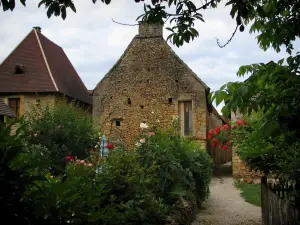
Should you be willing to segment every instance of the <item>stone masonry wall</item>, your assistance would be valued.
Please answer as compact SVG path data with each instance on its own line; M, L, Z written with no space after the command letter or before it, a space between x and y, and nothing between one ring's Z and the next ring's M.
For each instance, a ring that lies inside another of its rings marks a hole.
M124 140L127 146L132 147L136 142L136 138L140 133L140 123L144 121L147 123L152 123L158 121L159 126L163 128L170 128L174 117L178 116L178 101L192 101L193 136L206 148L206 123L207 113L205 88L196 78L191 75L191 71L177 58L162 37L148 37L148 38L136 36L125 53L117 63L96 87L93 96L93 116L99 123L105 134L115 141Z

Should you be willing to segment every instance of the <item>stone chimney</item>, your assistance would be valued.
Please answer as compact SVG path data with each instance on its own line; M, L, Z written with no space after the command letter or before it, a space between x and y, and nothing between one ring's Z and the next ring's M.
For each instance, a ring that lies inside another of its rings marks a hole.
M139 37L162 37L163 35L163 27L164 25L159 23L155 24L150 24L142 22L139 22Z
M37 30L36 31L41 33L41 27L35 26L37 27L33 27L33 29Z

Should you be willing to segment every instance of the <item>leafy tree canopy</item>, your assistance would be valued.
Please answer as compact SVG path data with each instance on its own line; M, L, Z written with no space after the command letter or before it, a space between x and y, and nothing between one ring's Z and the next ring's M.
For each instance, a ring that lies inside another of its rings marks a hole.
M153 0L149 1L139 0L134 0L133 4L135 3L144 4L144 13L136 19L149 23L163 22L170 21L170 25L167 29L171 31L169 38L175 45L180 46L199 36L199 32L194 27L195 21L199 20L204 22L203 13L206 9L217 8L220 3L224 3L227 7L231 7L230 16L236 20L236 30L244 31L246 25L251 24L250 32L262 32L257 36L259 45L265 50L271 46L277 51L280 51L280 46L284 45L290 54L293 47L291 41L300 36L300 23L299 16L300 0ZM70 9L76 13L76 7L72 0L41 0L38 5L39 7L44 6L46 9L48 17L55 16L60 16L65 20L67 16L67 10ZM16 0L1 0L0 3L4 11L14 9L16 4ZM110 4L112 0L101 0L101 3ZM25 6L27 0L20 0L20 3ZM98 0L91 0L95 4Z

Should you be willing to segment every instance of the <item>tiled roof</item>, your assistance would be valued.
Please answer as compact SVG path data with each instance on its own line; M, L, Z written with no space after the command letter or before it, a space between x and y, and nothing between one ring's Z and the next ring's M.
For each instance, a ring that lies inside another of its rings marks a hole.
M92 100L85 86L71 63L62 48L51 41L36 29L33 29L25 38L5 60L0 66L0 93L35 92L58 92L86 103L91 104ZM17 68L22 70L24 74L14 74Z
M220 115L214 106L212 106L212 113L220 119L226 123L229 123L229 120L223 116Z
M16 114L10 109L8 105L6 105L4 101L1 99L0 100L0 115L5 116L12 117L16 117Z

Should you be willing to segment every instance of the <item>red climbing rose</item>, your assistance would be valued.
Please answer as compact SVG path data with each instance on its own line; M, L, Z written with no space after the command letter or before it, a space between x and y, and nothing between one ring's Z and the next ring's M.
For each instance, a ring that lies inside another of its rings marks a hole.
M230 126L228 124L225 124L225 126L224 124L222 128L224 128L222 129L226 131L230 129Z
M223 150L227 151L228 150L228 146L226 145L224 145L223 148Z
M113 150L114 148L113 144L109 143L108 143L106 147L107 148L110 150Z
M208 139L211 140L212 139L212 135L208 135Z

